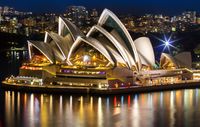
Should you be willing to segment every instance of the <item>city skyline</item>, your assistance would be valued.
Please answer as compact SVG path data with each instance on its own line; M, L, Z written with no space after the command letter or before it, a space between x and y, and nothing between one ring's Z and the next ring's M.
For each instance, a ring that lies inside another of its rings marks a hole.
M108 1L103 0L101 1L95 1L87 0L83 1L77 0L72 0L66 1L62 0L56 1L49 1L45 0L41 1L37 0L21 1L8 0L6 1L0 1L0 6L8 6L13 7L17 10L22 11L31 11L34 13L44 13L49 12L58 13L62 13L66 11L67 7L72 5L79 6L84 6L88 9L92 9L95 8L99 11L101 11L105 8L107 8L118 14L123 14L142 15L148 13L156 14L175 15L176 15L184 11L190 10L199 12L200 10L198 6L199 4L200 6L200 1L196 0L189 1L185 0L175 0L177 1L169 0L165 0L159 1L161 0L157 0L147 1L149 0L131 1L126 0L124 1L116 1L112 0Z

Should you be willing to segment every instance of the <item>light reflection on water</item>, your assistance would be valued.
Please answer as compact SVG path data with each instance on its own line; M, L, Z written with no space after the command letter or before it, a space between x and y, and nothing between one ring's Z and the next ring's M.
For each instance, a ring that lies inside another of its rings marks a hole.
M146 127L165 126L169 127L178 126L199 126L200 122L198 118L200 117L200 95L199 93L200 89L194 89L192 90L185 90L171 91L150 93L140 94L124 95L114 96L93 96L87 95L83 96L73 95L60 95L38 94L33 94L16 92L6 91L1 91L0 100L1 105L0 108L1 113L0 116L0 127L15 127L13 126L22 127L56 127L64 126L77 127L112 127L110 126L119 127Z

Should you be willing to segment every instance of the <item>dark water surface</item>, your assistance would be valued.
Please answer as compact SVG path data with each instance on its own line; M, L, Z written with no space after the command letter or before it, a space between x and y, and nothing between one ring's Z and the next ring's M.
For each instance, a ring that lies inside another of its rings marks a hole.
M191 89L187 90L183 90L171 91L137 94L111 96L69 95L60 95L40 94L24 93L8 91L1 91L0 96L0 127L171 127L176 126L185 127L200 126L200 89Z

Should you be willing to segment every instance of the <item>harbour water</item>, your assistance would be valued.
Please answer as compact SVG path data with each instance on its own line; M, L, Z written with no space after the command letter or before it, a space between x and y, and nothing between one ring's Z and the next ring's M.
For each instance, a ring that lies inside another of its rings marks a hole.
M137 94L109 96L71 95L66 94L64 95L38 94L28 93L24 93L8 91L1 91L0 98L0 127L62 127L66 126L73 127L138 127L156 127L164 126L168 127L179 126L183 127L194 126L200 126L199 118L200 116L200 89L190 89L186 90L169 91Z

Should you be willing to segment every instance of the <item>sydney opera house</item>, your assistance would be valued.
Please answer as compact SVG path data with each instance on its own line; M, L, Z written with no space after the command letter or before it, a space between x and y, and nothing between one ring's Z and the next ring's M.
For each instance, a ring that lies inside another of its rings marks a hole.
M141 84L143 85L151 83L158 83L156 84L172 81L176 81L184 79L192 79L192 74L190 70L191 66L191 54L188 52L184 52L173 57L163 52L160 58L159 68L155 68L155 57L153 48L149 38L145 37L141 37L135 40L133 40L128 31L116 15L107 9L104 9L96 25L92 27L86 35L81 32L76 26L66 19L62 17L59 17L58 22L58 33L50 32L46 32L45 35L44 41L34 41L30 40L28 41L29 61L23 64L20 69L20 76L36 77L43 80L45 83L75 86L87 86L110 87L120 87L130 85Z

